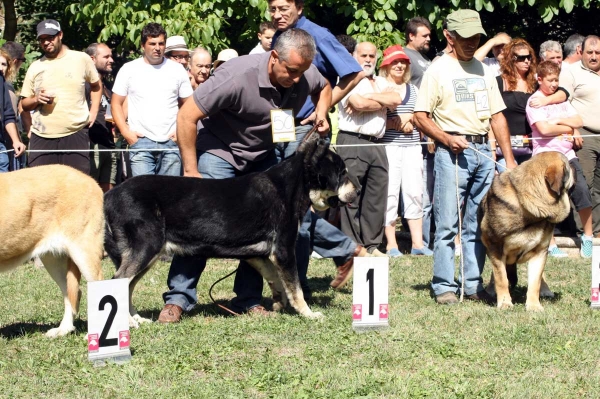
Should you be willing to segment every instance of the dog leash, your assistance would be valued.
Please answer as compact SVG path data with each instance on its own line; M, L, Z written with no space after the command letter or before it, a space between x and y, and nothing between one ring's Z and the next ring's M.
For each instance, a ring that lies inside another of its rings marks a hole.
M458 234L459 240L458 244L460 248L459 259L461 270L461 289L459 301L462 303L464 299L465 279L464 268L464 261L462 243L462 227L461 208L459 191L458 168L458 153L455 156L455 170L456 192L457 205L458 227Z
M235 316L240 316L240 314L235 312L227 307L223 305L217 303L215 299L214 299L212 295L212 291L215 285L222 281L231 276L238 271L238 267L230 273L223 277L213 283L209 290L209 296L213 303L222 309L230 313Z
M319 120L318 122L314 124L314 125L308 133L306 134L301 143L304 143L313 133L317 131L317 129L323 125L324 121L325 120Z

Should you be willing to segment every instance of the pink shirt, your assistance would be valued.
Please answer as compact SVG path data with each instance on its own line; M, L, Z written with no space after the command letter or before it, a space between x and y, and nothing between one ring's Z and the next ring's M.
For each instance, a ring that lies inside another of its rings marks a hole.
M553 119L573 117L578 113L570 103L567 101L561 103L548 105L538 108L534 108L527 105L526 110L527 118L532 130L533 144L533 155L543 152L553 151L557 151L563 154L570 160L577 157L572 147L574 142L564 139L562 135L558 136L543 136L534 124L541 121L549 121ZM531 100L536 97L545 96L539 89L531 96Z

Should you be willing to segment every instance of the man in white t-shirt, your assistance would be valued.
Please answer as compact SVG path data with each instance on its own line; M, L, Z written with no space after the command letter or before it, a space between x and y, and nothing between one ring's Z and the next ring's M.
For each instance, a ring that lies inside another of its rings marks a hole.
M114 83L111 103L113 118L121 133L129 144L132 176L150 174L181 176L181 161L176 142L176 121L179 108L193 92L187 73L179 64L164 57L166 37L166 33L160 24L149 23L142 30L142 43L143 57L127 63L121 68ZM123 106L126 98L128 99L128 114L126 119Z

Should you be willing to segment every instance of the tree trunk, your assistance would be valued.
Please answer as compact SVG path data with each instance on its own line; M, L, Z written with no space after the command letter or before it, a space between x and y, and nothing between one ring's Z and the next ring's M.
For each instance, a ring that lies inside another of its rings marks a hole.
M5 11L5 27L3 35L3 39L10 41L14 41L16 37L17 31L17 18L15 8L14 0L2 0Z

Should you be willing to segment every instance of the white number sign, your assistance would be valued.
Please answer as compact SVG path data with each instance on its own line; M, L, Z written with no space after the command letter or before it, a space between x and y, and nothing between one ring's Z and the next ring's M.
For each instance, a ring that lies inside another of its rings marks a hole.
M88 283L88 360L95 361L112 358L116 363L129 360L131 356L130 349L129 316L129 279L114 279Z
M273 141L275 143L295 141L296 137L295 132L295 125L293 111L292 109L277 109L275 110L271 110L271 117Z
M389 263L389 258L385 257L356 257L354 261L353 292L352 318L353 322L352 325L354 330L358 331L362 330L386 328L389 326L388 285Z
M600 308L600 246L594 246L592 254L592 273L591 296L590 300L591 304L591 308Z

